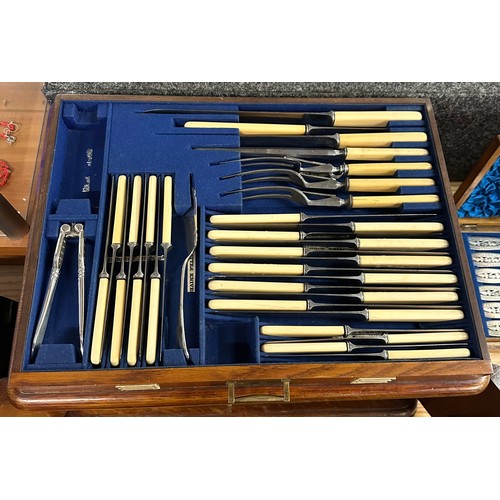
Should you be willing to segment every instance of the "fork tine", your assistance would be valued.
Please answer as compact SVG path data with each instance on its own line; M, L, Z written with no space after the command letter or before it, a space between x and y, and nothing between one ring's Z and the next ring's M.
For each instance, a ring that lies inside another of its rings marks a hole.
M243 193L243 198L249 200L249 199L278 198L292 199L295 203L307 206L330 206L339 207L346 204L346 200L334 195L329 195L311 191L303 191L290 186L262 186L258 187L252 187L239 189L226 192L220 196L239 193ZM311 199L307 196L309 195L322 197L318 199ZM256 192L258 193L248 196L244 194L251 192Z

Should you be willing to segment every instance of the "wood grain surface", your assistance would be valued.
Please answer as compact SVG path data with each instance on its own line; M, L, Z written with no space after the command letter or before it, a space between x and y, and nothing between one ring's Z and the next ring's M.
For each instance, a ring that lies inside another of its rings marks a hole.
M41 90L43 84L38 82L16 83L0 82L0 121L14 121L20 126L16 135L17 141L9 146L4 139L0 139L0 158L9 164L11 168L11 174L6 185L0 188L1 192L29 223L31 216L31 193L34 169L36 164L41 133L45 114L46 102ZM20 257L25 256L29 235L19 240L13 241L0 232L0 258L9 257Z

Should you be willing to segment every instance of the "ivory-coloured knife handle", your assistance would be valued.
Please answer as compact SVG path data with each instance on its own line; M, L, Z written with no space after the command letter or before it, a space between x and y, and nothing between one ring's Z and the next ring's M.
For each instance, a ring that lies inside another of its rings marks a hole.
M129 233L128 242L132 244L137 244L138 240L138 236L140 217L141 198L142 192L142 176L136 175L133 181L132 202L130 214L130 218Z
M417 111L336 111L334 125L340 127L385 127L391 121L422 121L422 114Z
M301 237L299 231L268 231L236 230L210 230L207 235L210 240L217 241L244 241L248 242L265 241L300 241Z
M308 305L306 300L269 300L247 299L213 299L208 302L208 307L213 310L240 311L308 311Z
M98 365L101 363L104 340L104 333L106 314L106 307L109 282L109 278L104 277L99 280L97 299L92 338L91 352L90 357L91 363L94 365Z
M369 222L354 222L354 232L358 234L375 234L377 235L398 233L396 234L409 233L414 233L421 234L441 232L445 229L443 223L433 222L375 222L377 223Z
M385 163L379 162L381 163L370 163L348 164L348 176L387 176L394 175L397 171L404 170L432 170L432 165L427 162L422 162L418 163L412 162L397 162Z
M270 336L293 337L333 337L337 336L341 337L345 335L345 330L343 326L325 325L264 325L260 327L260 334Z
M428 156L429 154L428 150L421 148L347 148L345 157L347 161L356 160L388 161L393 159L398 156Z
M469 349L465 348L452 348L448 349L433 349L399 350L386 350L388 360L422 359L435 359L444 358L448 359L453 358L468 358L471 354Z
M437 285L454 284L458 282L457 276L451 273L447 274L429 273L364 273L364 283L369 285L371 284L418 285Z
M304 135L306 134L306 125L282 124L268 124L250 123L228 122L219 122L189 121L184 124L184 128L204 128L227 129L238 129L241 136L261 136Z
M426 255L422 256L404 255L359 255L359 263L360 267L403 267L416 268L439 267L451 265L452 261L451 257L445 256L440 256Z
M154 175L150 175L148 182L148 194L147 207L146 230L146 234L145 241L148 243L153 243L155 239L156 206L157 202L157 177Z
M150 297L147 336L146 353L146 363L150 365L155 364L158 338L158 320L160 296L160 279L152 277L150 285Z
M208 288L213 291L222 292L237 292L260 293L302 293L305 291L305 287L303 283L289 282L263 282L247 281L225 280L213 280L208 282Z
M430 195L411 195L367 196L352 196L352 208L396 208L405 203L435 203L439 202L439 195L428 194Z
M422 333L396 334L387 334L386 339L387 344L423 343L441 343L454 342L467 341L469 337L466 331L449 331L445 332Z
M401 249L418 251L429 250L436 250L448 248L449 244L447 240L439 238L432 239L430 238L386 238L358 238L359 246L359 250L371 250L380 249L401 250Z
M122 350L123 336L123 329L125 313L125 303L126 283L126 279L120 279L116 281L116 287L115 304L113 322L111 344L110 361L111 365L117 367L120 363L120 359Z
M261 351L265 353L282 354L309 354L332 353L344 353L348 352L347 342L283 342L273 342L263 343L261 346Z
M112 240L111 244L120 245L122 241L123 231L124 217L126 198L127 177L123 175L118 176L117 191L113 227Z
M454 302L458 301L458 294L455 292L378 292L371 292L367 291L363 293L364 303L377 304L411 304L434 303L439 303Z
M127 362L129 366L133 366L137 365L139 342L141 310L142 286L142 279L133 279L132 293L132 297L130 313L129 335L127 351Z
M339 135L339 148L354 147L391 147L392 144L398 142L427 142L427 134L423 132L379 132L377 133L340 134Z
M349 179L348 184L348 192L396 192L400 187L409 186L415 186L419 187L434 186L436 182L430 178L401 178L363 179Z
M162 244L171 244L172 215L173 207L172 208L173 190L172 176L166 176L164 179L164 193L163 216L162 239Z
M240 274L251 275L304 275L304 266L300 264L266 264L244 263L218 263L210 263L208 267L209 272L232 275L236 275Z
M301 213L283 213L281 214L232 214L214 215L210 217L210 223L216 226L234 225L238 224L243 226L245 225L260 224L264 222L267 224L297 224L301 222Z
M239 257L244 258L248 257L283 258L301 258L304 254L303 248L299 246L295 247L269 247L261 246L257 247L239 246L215 246L210 248L209 252L212 256L220 258L229 257Z
M368 309L368 321L371 322L406 322L438 322L462 320L465 317L463 311L459 309Z

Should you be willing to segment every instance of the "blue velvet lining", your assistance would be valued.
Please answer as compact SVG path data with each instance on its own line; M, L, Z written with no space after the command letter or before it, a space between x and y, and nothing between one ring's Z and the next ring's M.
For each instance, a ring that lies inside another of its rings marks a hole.
M482 179L463 204L458 211L458 216L462 218L470 217L471 218L488 218L500 215L500 158L498 158Z
M189 120L218 121L239 120L230 110L243 109L272 109L278 111L328 111L330 106L323 104L252 103L239 105L223 103L172 103L66 101L61 107L43 229L25 353L25 370L83 370L98 369L90 364L89 356L99 273L103 257L110 176L154 173L174 176L174 206L173 235L183 233L182 217L190 206L189 176L194 175L200 211L199 230L201 244L197 264L197 292L186 298L187 338L194 365L247 364L297 360L272 357L260 352L259 326L270 321L328 323L367 327L358 317L350 321L338 320L324 313L279 315L267 314L223 314L207 309L207 301L216 296L205 289L206 280L214 277L205 270L213 260L208 251L213 242L203 237L211 227L207 220L212 213L292 212L305 211L311 214L330 213L331 209L299 206L283 200L243 200L241 194L222 196L223 192L241 188L241 178L220 179L226 175L240 171L241 165L238 161L215 167L214 162L238 158L237 153L226 151L201 151L192 148L207 146L237 147L240 141L237 130L183 129L182 122ZM87 277L86 284L86 328L83 360L79 354L76 273L76 241L68 241L67 254L46 336L35 363L29 362L29 349L46 287L59 227L64 222L81 222L85 224ZM467 329L472 336L468 344L474 358L480 353L469 301L465 291L463 272L460 266L450 214L449 201L445 199L440 169L427 171L399 171L394 177L433 177L436 187L404 187L393 194L438 194L441 201L437 203L403 204L398 211L379 210L380 214L392 213L390 220L398 220L398 213L438 214L420 219L442 221L446 227L442 237L449 239L453 264L446 268L458 276L464 320L447 326ZM423 112L424 120L415 122L392 122L389 130L425 130L430 141L419 145L402 143L398 147L426 147L430 153L428 157L397 157L394 162L427 161L436 163L435 145L427 124L428 119L424 105L387 105L342 104L335 107L339 110L378 109L417 110ZM177 317L179 284L177 272L185 249L181 238L168 257L168 280L171 287L167 304L168 317ZM185 360L178 346L173 326L165 324L166 333L162 343L163 360L160 366L185 366ZM179 115L139 114L146 109L166 107L187 108L198 109L228 109L228 115ZM440 324L391 323L390 328L423 328L444 327ZM336 209L347 219L373 212L369 210ZM301 362L318 362L316 357L303 357ZM109 358L109 345L105 345L104 359ZM370 323L370 327L385 327L389 325ZM128 368L123 360L119 368ZM101 368L111 368L108 361Z

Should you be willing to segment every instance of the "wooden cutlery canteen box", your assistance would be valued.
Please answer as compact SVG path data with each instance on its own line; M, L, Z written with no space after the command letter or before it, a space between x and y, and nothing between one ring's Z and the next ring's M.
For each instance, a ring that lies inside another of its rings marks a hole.
M488 383L491 368L467 252L462 239L431 103L426 99L300 99L58 95L51 108L37 178L39 185L9 376L8 395L16 406L31 409L133 414L293 415L346 402L361 409L380 402L481 393Z
M480 307L480 311L486 338L490 342L495 343L500 340L500 136L495 136L491 142L485 152L464 181L459 187L454 195L464 239L469 265L472 271L473 282Z

